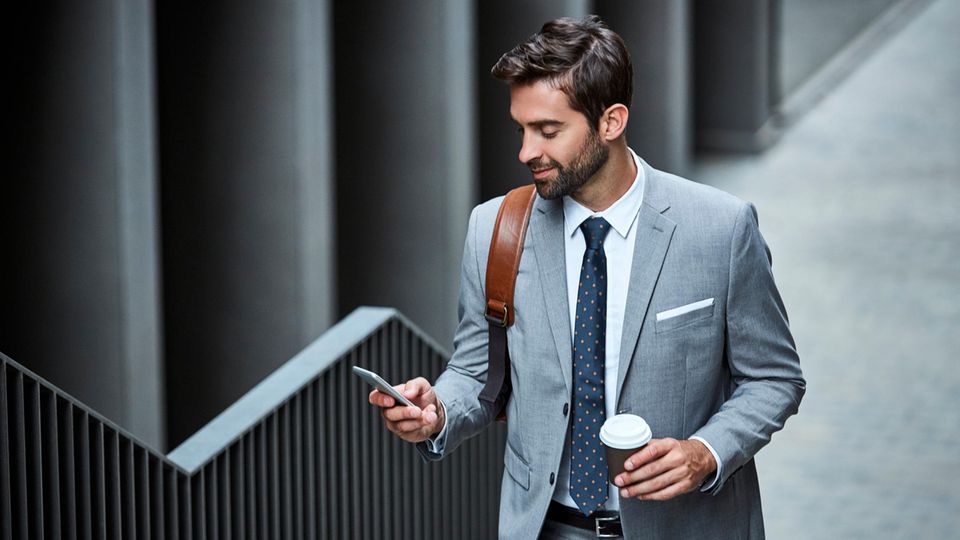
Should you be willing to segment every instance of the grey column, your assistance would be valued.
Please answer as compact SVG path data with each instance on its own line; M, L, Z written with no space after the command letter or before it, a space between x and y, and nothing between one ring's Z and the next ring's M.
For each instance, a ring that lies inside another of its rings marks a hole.
M160 342L156 205L156 145L154 140L152 3L148 0L129 1L57 2L39 7L20 7L12 11L9 28L19 47L11 68L15 99L11 122L17 141L0 192L3 217L0 334L0 349L151 444L160 447L164 442Z
M692 119L690 95L691 74L690 49L691 18L689 0L647 0L640 2L630 2L619 0L596 0L595 10L625 41L630 52L634 73L634 93L627 130L627 143L643 158L654 167L682 174L688 169L692 153Z
M165 2L158 5L159 84L167 368L170 443L178 443L307 344L331 323L335 304L333 281L333 198L331 173L329 4L321 0L295 0L290 2L257 4Z
M479 156L480 198L486 200L504 194L510 189L533 182L528 168L519 162L520 139L509 113L510 103L508 86L492 78L489 71L502 55L539 30L546 21L565 16L579 19L590 13L590 2L583 0L566 0L561 2L542 0L519 2L507 0L495 0L477 2L478 45L476 58L477 82L479 104L480 152Z
M474 145L475 139L472 77L470 69L473 53L472 3L465 0L447 1L436 0L412 3L394 2L370 4L344 1L335 3L337 136L337 178L340 314L346 314L357 306L367 304L394 306L448 347L455 327L460 259L470 207L476 198Z
M694 12L695 51L695 132L697 146L706 149L741 151L759 151L771 145L780 136L775 117L771 114L775 75L776 56L773 52L775 40L770 31L777 16L778 0L734 0L719 2L704 0L695 3Z

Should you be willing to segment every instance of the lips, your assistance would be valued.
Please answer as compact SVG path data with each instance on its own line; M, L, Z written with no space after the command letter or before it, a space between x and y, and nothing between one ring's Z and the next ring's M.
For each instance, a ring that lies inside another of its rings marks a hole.
M543 169L535 170L531 169L534 179L539 180L547 177L554 169L553 167Z

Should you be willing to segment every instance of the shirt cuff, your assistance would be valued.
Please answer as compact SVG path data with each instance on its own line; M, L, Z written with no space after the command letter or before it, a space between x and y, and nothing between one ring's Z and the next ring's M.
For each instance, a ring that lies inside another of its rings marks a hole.
M446 441L447 430L449 423L446 414L446 409L441 399L437 398L438 404L445 420L444 426L439 433L423 441L429 451L434 454L442 455Z
M707 478L701 485L700 492L706 492L710 491L721 477L722 469L722 463L717 453L711 445L704 439L698 436L693 436L689 439L700 441L710 451L717 465L717 468L712 479Z

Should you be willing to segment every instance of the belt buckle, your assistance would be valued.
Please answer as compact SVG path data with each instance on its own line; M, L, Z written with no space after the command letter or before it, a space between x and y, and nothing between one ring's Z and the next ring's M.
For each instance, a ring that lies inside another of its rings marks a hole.
M602 517L594 517L596 538L618 538L622 537L622 527L617 527L621 530L617 531L616 529L607 533L606 526L619 525L619 516Z

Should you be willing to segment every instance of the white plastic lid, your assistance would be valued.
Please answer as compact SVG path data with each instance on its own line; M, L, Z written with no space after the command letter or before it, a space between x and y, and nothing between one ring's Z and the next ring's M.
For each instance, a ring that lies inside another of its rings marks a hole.
M649 442L652 436L651 429L642 417L630 414L620 414L606 420L602 426L600 432L601 441L607 446L618 449L631 449L640 447Z

